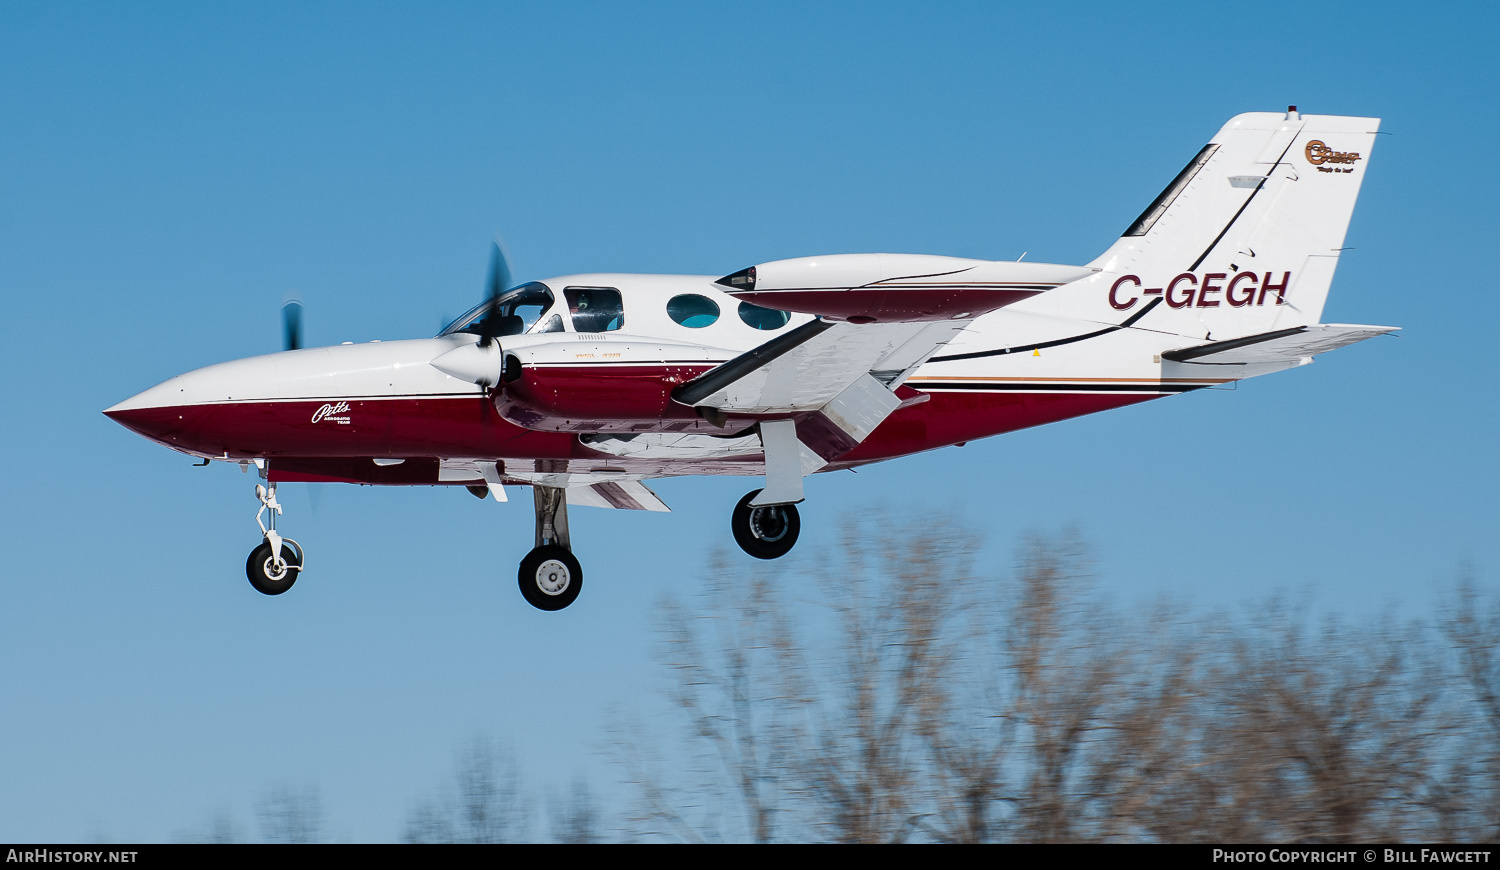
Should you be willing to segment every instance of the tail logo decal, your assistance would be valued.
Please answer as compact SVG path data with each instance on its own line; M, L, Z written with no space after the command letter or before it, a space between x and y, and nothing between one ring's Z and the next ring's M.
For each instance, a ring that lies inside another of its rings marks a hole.
M1353 171L1353 164L1362 157L1358 152L1340 152L1333 149L1320 140L1313 140L1308 142L1304 149L1306 158L1310 164L1319 167L1320 172L1337 172L1348 173ZM1329 166L1324 164L1348 164L1347 167Z
M1270 271L1262 276L1254 272L1237 272L1231 277L1229 273L1207 273L1200 276L1192 272L1184 272L1175 276L1163 287L1144 288L1141 278L1132 274L1121 276L1111 286L1108 296L1110 305L1118 311L1130 310L1145 297L1157 297L1173 308L1215 308L1225 304L1231 307L1263 306L1274 291L1274 305L1284 304L1291 273L1286 270L1277 282Z

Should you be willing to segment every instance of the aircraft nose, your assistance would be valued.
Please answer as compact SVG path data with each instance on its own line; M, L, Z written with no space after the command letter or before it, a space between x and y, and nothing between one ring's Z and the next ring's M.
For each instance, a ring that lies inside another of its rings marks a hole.
M138 434L169 447L198 455L221 456L228 452L259 454L267 448L266 437L283 429L272 406L279 407L289 382L298 393L314 396L327 396L336 393L335 372L325 347L258 356L219 363L180 374L104 410L105 415Z
M174 436L184 428L187 408L183 405L183 389L180 376L157 385L110 407L102 411L106 416L125 427L147 438L169 445L175 440Z

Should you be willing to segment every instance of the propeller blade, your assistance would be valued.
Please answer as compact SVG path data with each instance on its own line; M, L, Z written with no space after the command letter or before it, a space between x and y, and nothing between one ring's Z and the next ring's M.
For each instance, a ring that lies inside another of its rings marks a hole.
M505 290L511 286L512 280L510 269L500 240L497 236L492 247L486 285L488 306L480 331L480 346L487 347L496 339L494 331L499 325L499 300Z
M500 240L497 236L492 245L488 279L488 291L491 296L497 296L501 294L512 285L512 275Z
M302 322L303 306L300 300L295 298L290 298L283 302L282 311L284 342L284 350L296 350L302 348Z

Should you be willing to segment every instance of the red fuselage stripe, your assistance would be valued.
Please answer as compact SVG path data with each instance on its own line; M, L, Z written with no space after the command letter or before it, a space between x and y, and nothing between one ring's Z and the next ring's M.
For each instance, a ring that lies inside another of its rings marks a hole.
M338 478L371 483L421 483L437 462L408 463L381 468L368 460L374 457L408 457L414 460L441 457L493 457L515 468L588 471L606 459L609 466L631 473L671 474L760 473L758 457L691 461L606 457L580 443L575 432L538 431L519 427L501 418L492 402L476 396L462 398L347 399L348 410L313 421L325 401L317 400L242 402L129 410L110 413L118 422L167 446L204 456L231 458L271 458L300 458L302 467L316 460L338 460ZM868 463L1146 401L1162 394L1151 392L1078 392L1030 390L1018 392L952 389L932 392L930 400L898 409L863 442L835 461L836 467ZM696 421L706 433L724 434L703 421Z

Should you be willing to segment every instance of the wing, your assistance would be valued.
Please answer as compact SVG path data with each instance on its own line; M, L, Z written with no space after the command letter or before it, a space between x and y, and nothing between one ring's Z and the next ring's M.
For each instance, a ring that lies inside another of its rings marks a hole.
M1090 274L1090 268L1031 263L984 261L922 255L868 254L802 258L764 263L726 276L717 282L728 294L751 304L818 315L817 319L674 388L673 399L696 408L705 419L723 426L730 416L755 418L764 451L767 486L750 504L757 506L802 501L802 478L861 442L898 407L927 398L913 390L897 393L911 373L979 316Z
M767 484L755 505L802 501L802 478L861 442L898 407L926 399L925 394L899 389L912 372L973 321L967 318L956 320L859 324L814 320L675 388L673 399L697 408L707 420L720 420L733 415L762 417L759 430L766 458Z
M672 393L677 402L724 413L762 416L805 413L821 410L850 388L868 376L890 394L922 363L966 327L970 319L923 323L887 323L858 325L817 319L743 354L678 387Z

